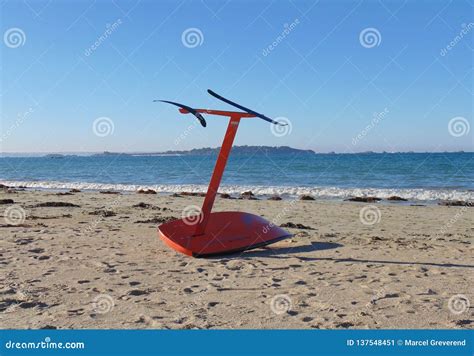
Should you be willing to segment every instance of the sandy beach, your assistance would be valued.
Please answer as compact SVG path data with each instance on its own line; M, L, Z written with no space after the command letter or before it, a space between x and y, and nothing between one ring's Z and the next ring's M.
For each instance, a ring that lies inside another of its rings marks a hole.
M157 236L157 224L171 218L180 218L184 208L190 205L200 206L203 198L188 196L177 197L148 194L102 194L98 192L79 192L64 196L50 191L0 192L2 217L0 224L1 243L0 306L0 328L169 328L174 329L209 328L473 328L473 308L466 305L464 297L474 305L473 208L437 206L414 206L398 203L356 203L352 202L216 199L215 211L234 210L255 213L279 224L303 224L287 228L294 237L263 248L218 258L196 259L179 254L166 246ZM62 202L77 205L69 207L46 207L40 205L47 202Z

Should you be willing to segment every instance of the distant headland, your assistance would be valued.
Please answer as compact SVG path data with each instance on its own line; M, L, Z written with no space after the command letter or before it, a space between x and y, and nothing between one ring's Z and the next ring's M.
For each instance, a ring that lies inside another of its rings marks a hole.
M273 146L252 146L245 145L241 146L234 146L232 149L232 155L261 153L268 154L309 154L313 155L316 154L313 150L309 150L298 149L287 146L271 147ZM128 155L139 156L162 155L217 155L220 149L220 147L213 148L209 147L199 148L188 150L170 150L162 152L133 153L123 153L106 151L96 155Z
M352 152L318 152L308 149L299 149L286 146L273 147L271 146L234 146L232 150L232 155L265 154L298 154L321 155L384 155L388 154L403 155L419 155L428 154L432 155L445 154L453 155L462 154L472 155L473 151L405 151L374 151ZM132 156L167 156L190 155L216 155L221 147L213 148L209 147L186 150L172 150L157 152L116 152L112 151L96 152L39 152L0 152L0 158L17 157L40 157L53 158L78 157L101 156L115 156L119 155Z

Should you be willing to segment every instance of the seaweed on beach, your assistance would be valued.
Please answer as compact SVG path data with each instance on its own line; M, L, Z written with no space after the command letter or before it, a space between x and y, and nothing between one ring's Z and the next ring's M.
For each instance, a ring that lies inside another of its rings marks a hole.
M147 203L141 202L131 206L134 208L148 209L155 210L167 210L167 208L161 208Z
M258 200L258 198L254 195L252 191L247 191L242 193L241 194L239 198L239 199L250 200Z
M116 213L111 210L103 209L99 209L88 213L90 214L88 215L96 215L104 217L111 217L116 215Z
M180 192L182 193L178 193L182 196L188 196L205 197L206 195L206 193L200 192Z
M407 201L409 200L398 196L391 196L389 197L385 200L392 201Z
M314 230L314 228L299 223L287 222L288 223L281 224L280 227L289 228L303 229L310 230Z
M137 194L156 194L158 193L154 190L150 189L139 189L137 192Z
M382 200L381 198L368 196L369 197L353 197L346 199L345 200L345 201L362 202L369 203L373 203Z
M133 222L137 224L142 223L147 223L160 224L175 220L179 219L177 218L172 216L164 217L158 217L158 216L145 220L140 220Z
M49 219L55 219L66 218L70 218L73 216L70 214L61 214L63 215L53 216L33 216L35 215L27 216L26 219L28 220Z
M457 200L455 201L442 201L438 203L438 205L445 206L455 206L468 207L472 207L474 206L474 202Z
M46 202L42 203L39 203L32 206L32 207L36 208L39 207L79 207L81 206L72 203L66 202Z

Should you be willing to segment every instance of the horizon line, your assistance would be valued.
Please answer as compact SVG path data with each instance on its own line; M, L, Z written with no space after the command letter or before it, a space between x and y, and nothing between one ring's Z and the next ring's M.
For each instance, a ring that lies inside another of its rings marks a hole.
M220 148L221 146L216 147L203 147L179 150L153 151L110 151L106 150L102 151L10 151L6 152L0 151L0 156L5 155L40 155L38 154L46 155L50 154L71 155L98 154L103 154L107 153L120 155L121 154L166 154L169 152L189 152L193 150L210 149L214 150ZM243 147L266 147L277 148L284 147L296 150L307 151L311 151L315 154L366 154L370 153L379 154L415 153L419 154L428 153L474 153L474 151L457 150L441 151L420 151L416 150L396 151L386 151L384 150L380 151L368 150L355 152L329 151L319 152L312 149L300 148L296 148L289 146L261 146L239 145L232 148Z

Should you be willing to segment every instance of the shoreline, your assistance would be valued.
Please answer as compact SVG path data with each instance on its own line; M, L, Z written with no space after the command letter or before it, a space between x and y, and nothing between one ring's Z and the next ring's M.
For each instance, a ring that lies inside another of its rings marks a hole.
M448 202L464 202L472 205L474 201L474 190L438 189L431 189L415 188L411 189L367 188L306 187L276 186L228 185L223 184L219 190L219 194L226 196L231 199L237 199L250 192L253 199L262 200L285 200L314 200L340 202L346 202L353 198L373 198L379 200L379 204L416 205L436 205ZM105 191L112 191L124 194L134 194L140 191L150 191L162 196L181 194L198 196L207 192L207 185L156 185L122 184L62 182L53 181L45 182L12 181L0 179L0 188L4 187L29 191L61 192L65 193L72 190L79 190L83 192L97 193Z

